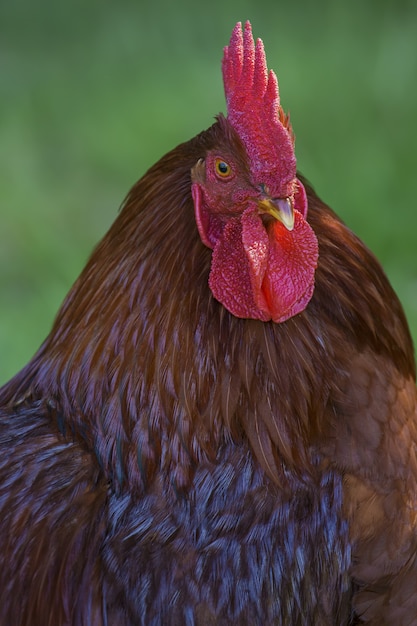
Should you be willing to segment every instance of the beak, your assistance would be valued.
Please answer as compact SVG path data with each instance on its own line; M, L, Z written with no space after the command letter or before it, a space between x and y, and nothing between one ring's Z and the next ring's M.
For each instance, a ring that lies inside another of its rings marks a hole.
M277 198L271 199L267 197L258 200L258 207L261 213L267 214L271 216L275 219L281 221L287 230L291 231L294 227L294 212L291 198Z

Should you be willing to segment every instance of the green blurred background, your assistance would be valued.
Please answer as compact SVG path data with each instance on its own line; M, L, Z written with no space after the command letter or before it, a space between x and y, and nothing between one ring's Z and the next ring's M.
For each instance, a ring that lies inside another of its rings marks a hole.
M81 270L91 250L115 218L119 206L130 186L166 151L212 124L214 114L225 110L220 65L222 50L236 21L251 19L255 35L264 39L269 65L278 73L283 107L290 112L296 134L298 165L320 194L367 243L381 260L404 305L415 340L417 335L417 216L415 199L417 152L417 3L401 1L330 0L291 2L253 0L158 2L83 0L69 2L16 0L0 5L0 384L25 364L47 334L60 303Z

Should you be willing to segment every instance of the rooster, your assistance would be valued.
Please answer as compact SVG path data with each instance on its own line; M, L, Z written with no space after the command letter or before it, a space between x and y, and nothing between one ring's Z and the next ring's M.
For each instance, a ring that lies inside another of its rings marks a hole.
M377 260L296 171L293 134L288 117L281 108L275 73L268 71L261 39L254 43L249 23L236 25L222 61L227 111L207 130L167 154L132 187L121 212L64 301L48 337L28 365L0 390L0 626L265 625L341 626L357 624L408 626L417 624L417 437L415 368L412 343L402 308Z

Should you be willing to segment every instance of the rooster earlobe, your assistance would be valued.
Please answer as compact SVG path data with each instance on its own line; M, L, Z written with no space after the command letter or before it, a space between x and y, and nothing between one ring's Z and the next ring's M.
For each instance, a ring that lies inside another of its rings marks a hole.
M204 191L198 182L193 182L191 188L192 196L194 204L195 218L197 227L202 243L211 249L213 249L222 233L225 225L220 218L219 218L207 209L204 196Z
M304 218L306 218L308 209L308 201L306 192L304 186L300 180L296 177L296 187L294 193L294 209L298 210Z
M205 245L213 250L214 244L210 240L208 235L209 229L209 217L208 213L204 210L203 205L202 191L198 183L193 183L191 187L192 196L194 204L195 216L197 228L201 239L204 244Z

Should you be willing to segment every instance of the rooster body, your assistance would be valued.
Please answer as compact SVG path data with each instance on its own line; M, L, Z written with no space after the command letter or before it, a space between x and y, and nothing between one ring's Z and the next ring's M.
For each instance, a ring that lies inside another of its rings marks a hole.
M2 532L11 537L19 530L19 540L11 547L6 539L0 544L10 561L4 561L1 575L2 589L2 623L35 624L116 624L120 625L201 624L345 624L349 623L351 590L347 571L350 560L347 527L341 515L341 480L331 472L322 472L320 484L306 485L295 480L290 483L297 496L282 495L268 483L252 458L247 446L226 446L218 451L222 459L197 469L186 499L177 496L167 476L160 476L140 501L126 494L112 495L91 459L74 444L63 445L62 438L50 436L50 422L26 411L16 420L31 437L30 449L26 450L20 441L3 460L10 465L1 471L15 481L9 485L8 509L3 511ZM25 489L21 487L22 461L25 475L30 473L32 484ZM17 424L12 424L8 435L16 438ZM13 455L19 455L19 463L13 462Z
M0 390L0 555L0 624L33 625L210 625L283 624L288 625L417 624L416 501L417 496L415 367L411 339L401 306L376 259L295 171L289 122L274 105L274 87L262 69L259 47L249 48L247 25L243 55L254 73L256 86L279 122L284 146L277 176L252 157L260 147L239 117L237 58L239 26L225 55L229 118L219 117L211 128L166 155L133 187L118 218L95 251L62 306L50 334L28 365Z

